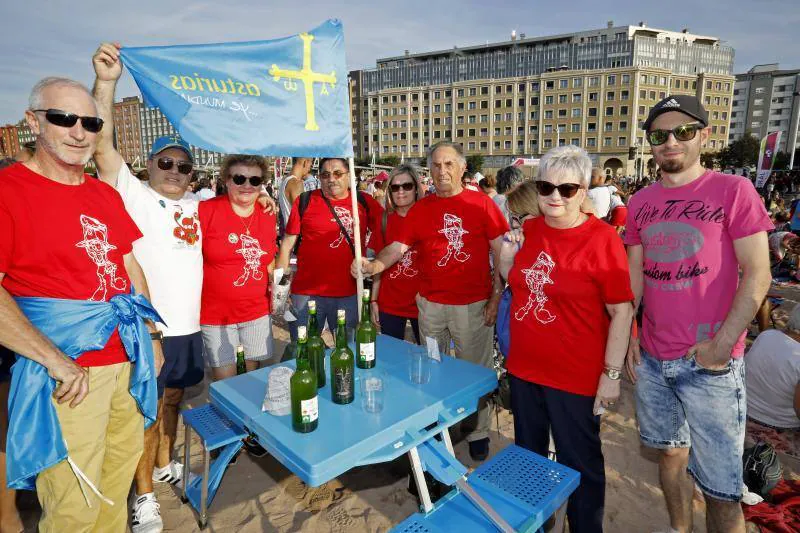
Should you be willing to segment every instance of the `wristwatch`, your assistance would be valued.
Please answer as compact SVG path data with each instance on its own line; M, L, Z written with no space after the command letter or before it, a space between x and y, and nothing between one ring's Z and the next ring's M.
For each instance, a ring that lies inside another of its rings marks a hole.
M609 367L605 367L603 372L609 379L614 380L619 380L621 377L621 372L620 370Z
M163 332L159 330L149 333L152 340L164 341L163 340L163 336L164 338Z

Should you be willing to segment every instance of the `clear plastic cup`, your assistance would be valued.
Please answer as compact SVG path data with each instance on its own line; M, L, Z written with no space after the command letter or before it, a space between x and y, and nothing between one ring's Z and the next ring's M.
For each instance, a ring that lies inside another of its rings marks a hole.
M370 413L378 413L383 410L386 384L386 379L382 372L366 372L360 379L361 402L363 410Z
M431 367L432 361L427 351L426 347L416 345L408 349L409 378L411 383L419 385L426 384L430 381Z

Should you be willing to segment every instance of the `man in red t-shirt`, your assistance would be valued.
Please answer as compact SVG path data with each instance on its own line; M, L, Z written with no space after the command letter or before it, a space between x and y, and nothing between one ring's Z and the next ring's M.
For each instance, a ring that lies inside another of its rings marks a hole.
M465 189L461 180L466 169L466 161L460 145L449 142L439 142L430 149L428 160L437 194L427 196L416 203L408 213L401 236L383 249L374 262L363 261L361 269L365 275L377 274L396 263L410 247L417 245L422 279L417 302L419 310L419 324L422 335L436 339L442 351L449 350L450 341L454 341L456 356L490 368L492 364L493 330L503 285L498 275L493 276L489 262L490 252L498 265L503 235L509 229L507 221L495 203L485 194ZM484 401L476 415L466 420L471 457L482 461L488 454L489 413ZM357 274L357 265L353 263L353 276Z
M354 256L352 203L349 186L349 165L347 160L342 158L331 158L320 161L320 189L304 193L296 198L289 217L276 266L288 271L290 255L299 237L301 241L297 253L297 270L293 277L291 291L291 300L297 320L289 323L292 341L297 339L297 326L307 323L307 302L312 299L316 301L318 319L321 329L326 322L331 330L335 329L337 309L345 309L348 328L354 328L359 320L356 293L356 283L349 273L349 268ZM375 250L380 250L380 230L383 208L369 195L359 193L359 198L357 203L362 250L366 250L366 235L368 228L372 235L369 247ZM300 203L305 195L310 195L305 211L301 214Z
M12 297L37 297L108 302L113 296L130 293L132 287L149 298L143 273L132 253L132 245L142 234L125 210L121 197L112 188L82 172L94 150L98 131L103 127L90 92L79 83L63 78L45 78L32 89L26 120L37 139L35 155L29 162L16 164L0 173L0 342L18 354L44 364L59 384L53 402L71 460L115 506L96 501L89 508L72 467L65 460L40 472L36 480L37 492L43 511L39 529L43 531L88 531L100 524L108 531L124 531L127 522L126 499L143 443L144 419L129 391L131 364L118 332L114 332L103 349L82 354L75 362L68 358L26 318ZM163 362L160 347L154 342L157 371ZM34 435L35 439L49 439L49 435ZM148 329L155 331L155 325L148 322Z

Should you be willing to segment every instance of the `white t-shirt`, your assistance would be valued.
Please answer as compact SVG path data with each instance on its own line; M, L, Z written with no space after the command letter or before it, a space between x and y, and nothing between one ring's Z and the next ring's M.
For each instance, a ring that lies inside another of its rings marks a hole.
M133 253L143 269L149 289L152 303L166 323L157 325L166 337L187 335L200 331L200 309L203 275L202 243L198 213L199 197L188 191L180 201L171 200L157 193L147 184L141 182L130 173L127 166L122 164L118 175L116 187L124 202L128 212L144 236L133 244Z
M588 189L588 195L593 203L597 214L597 218L604 218L609 214L610 210L620 205L624 205L623 203L617 194L617 188L613 186L601 186Z
M210 199L216 197L216 193L210 188L201 188L196 194L198 198L202 201Z
M800 379L800 343L777 330L766 330L757 337L745 358L746 371L747 415L755 420L777 428L800 428L800 420L794 410L794 399L795 389Z

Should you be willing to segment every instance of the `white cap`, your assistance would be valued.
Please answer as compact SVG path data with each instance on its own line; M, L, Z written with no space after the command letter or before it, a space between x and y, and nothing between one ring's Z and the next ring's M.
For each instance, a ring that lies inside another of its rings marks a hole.
M337 314L337 320L345 320L346 317L346 313L344 309L338 309Z
M315 300L309 300L308 303L308 310L311 311L316 311L316 304Z
M298 326L298 338L301 339L306 339L307 335L307 330L306 326L302 325Z
M369 299L370 297L370 289L366 288L364 289L363 290L363 299Z
M243 345L238 345L236 348L236 352L244 352L244 350Z

